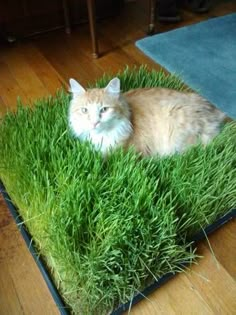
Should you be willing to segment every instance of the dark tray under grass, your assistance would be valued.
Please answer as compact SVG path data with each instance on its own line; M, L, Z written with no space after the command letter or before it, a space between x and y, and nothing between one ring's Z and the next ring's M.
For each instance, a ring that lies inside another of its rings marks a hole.
M42 258L37 254L32 237L28 232L26 227L20 215L18 210L12 202L10 197L6 191L4 186L0 181L0 190L7 205L9 210L13 217L24 239L29 250L37 264L40 271L45 281L56 304L61 314L62 315L69 315L70 311L69 307L65 304L51 278L50 274L47 270ZM160 278L144 289L142 292L135 295L132 300L124 304L122 304L113 311L112 311L111 315L120 315L126 311L163 285L168 281L173 278L176 274L171 272L165 274ZM204 229L195 234L190 241L193 247L197 247L197 243L203 240L222 226L234 218L236 218L236 209L233 209L213 223L209 225ZM180 265L182 268L190 264L183 261Z
M183 263L189 264L196 259L194 238L197 232L216 222L236 206L236 124L232 123L227 125L213 142L205 148L197 146L183 154L161 159L157 157L140 159L134 152L118 150L105 159L88 145L73 138L68 128L67 118L69 95L62 91L54 97L37 101L32 109L21 105L15 113L8 113L3 119L0 125L0 177L19 213L22 218L20 225L23 232L23 222L31 236L24 232L30 242L35 244L35 257L43 256L44 264L43 271L50 270L50 276L63 299L73 312L80 315L107 314L121 305L117 312L137 301L142 295L135 294L157 286L166 279L185 268ZM134 70L126 69L120 76L123 91L142 86L162 86L183 89L183 85L176 77L153 71L149 73L144 67ZM97 86L104 86L110 78L106 76L97 82ZM154 279L163 279L154 284Z

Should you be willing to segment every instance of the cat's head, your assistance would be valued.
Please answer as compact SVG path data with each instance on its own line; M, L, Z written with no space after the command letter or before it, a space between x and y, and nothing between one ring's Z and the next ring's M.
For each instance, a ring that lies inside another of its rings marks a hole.
M90 131L101 132L113 128L115 124L119 123L120 120L125 119L129 119L130 114L128 106L121 94L120 87L120 80L117 78L113 78L104 89L97 88L85 90L76 80L70 78L70 90L72 94L72 99L70 109L69 117L71 125L77 135L78 135L84 132L92 132Z

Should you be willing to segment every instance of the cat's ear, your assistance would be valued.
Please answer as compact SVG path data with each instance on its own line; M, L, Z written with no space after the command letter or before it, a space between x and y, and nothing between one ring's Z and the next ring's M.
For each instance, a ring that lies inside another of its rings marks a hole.
M84 94L86 91L77 81L71 78L69 81L70 85L70 91L71 91L73 95L78 95L76 96Z
M116 97L119 97L120 93L120 80L116 77L117 78L113 78L108 84L105 88L105 91L110 94Z

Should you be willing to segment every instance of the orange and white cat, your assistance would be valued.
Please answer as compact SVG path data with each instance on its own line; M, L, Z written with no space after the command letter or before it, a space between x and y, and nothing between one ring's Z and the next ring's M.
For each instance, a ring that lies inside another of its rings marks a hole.
M77 82L73 79L70 79L70 89L72 93L72 98L69 110L69 124L75 136L82 140L90 140L96 149L100 150L105 154L111 150L121 146L125 147L132 146L139 152L145 155L168 155L183 151L188 147L199 142L206 144L219 133L220 125L225 117L225 115L196 93L182 92L165 88L139 88L125 93L121 93L120 88L120 80L114 77L104 89L97 88L86 90Z

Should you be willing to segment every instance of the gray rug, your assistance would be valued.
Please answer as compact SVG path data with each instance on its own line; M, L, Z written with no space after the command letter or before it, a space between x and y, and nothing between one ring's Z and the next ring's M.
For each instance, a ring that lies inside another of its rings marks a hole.
M226 16L210 19L210 20L164 33L145 38L136 42L136 46L156 62L164 67L169 71L176 74L182 78L184 82L232 118L236 118L236 14L231 14Z

